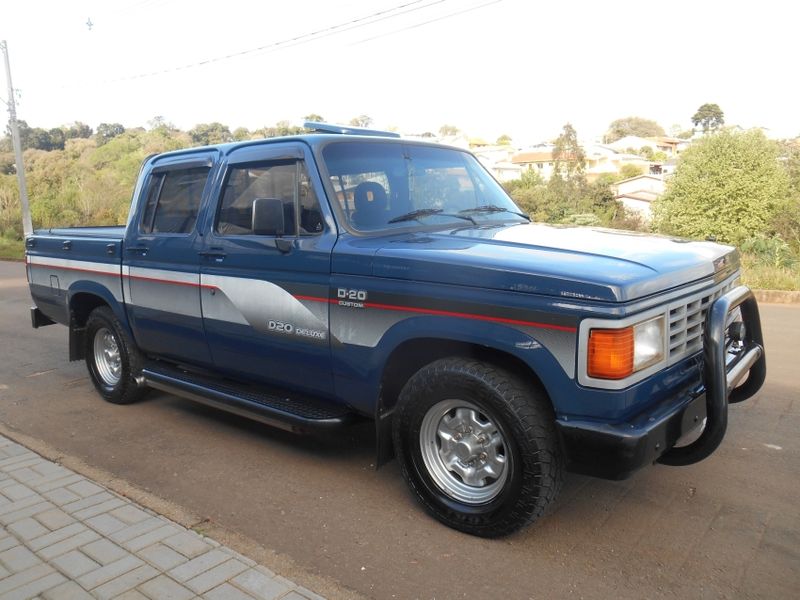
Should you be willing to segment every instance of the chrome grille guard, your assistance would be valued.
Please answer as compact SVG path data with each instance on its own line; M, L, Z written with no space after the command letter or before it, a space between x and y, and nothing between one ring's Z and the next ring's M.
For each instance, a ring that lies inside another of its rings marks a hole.
M713 453L721 443L726 432L728 420L728 404L744 401L756 393L763 385L766 375L766 358L757 302L751 290L745 286L738 286L716 299L711 306L705 322L704 351L704 374L707 410L706 423L700 437L689 445L670 449L659 458L660 463L677 466L696 463ZM730 323L728 317L739 306L741 311L743 327ZM732 351L728 343L731 337L735 337L740 346ZM729 353L734 353L734 357L726 361ZM734 326L738 327L735 332L729 331Z

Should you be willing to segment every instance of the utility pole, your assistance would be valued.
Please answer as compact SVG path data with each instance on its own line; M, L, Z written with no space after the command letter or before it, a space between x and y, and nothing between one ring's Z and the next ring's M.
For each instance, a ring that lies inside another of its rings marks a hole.
M0 44L4 57L8 88L8 104L9 119L12 139L16 162L16 168L19 185L19 192L22 211L23 225L23 232L26 237L33 232L31 216L26 184L22 152L16 116L15 97L15 93L12 82L7 42L4 39Z

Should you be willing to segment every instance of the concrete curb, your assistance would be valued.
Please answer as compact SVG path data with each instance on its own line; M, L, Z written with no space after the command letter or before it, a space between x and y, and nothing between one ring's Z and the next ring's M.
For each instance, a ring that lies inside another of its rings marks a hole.
M754 295L759 303L784 304L800 304L800 291L768 290L754 290Z

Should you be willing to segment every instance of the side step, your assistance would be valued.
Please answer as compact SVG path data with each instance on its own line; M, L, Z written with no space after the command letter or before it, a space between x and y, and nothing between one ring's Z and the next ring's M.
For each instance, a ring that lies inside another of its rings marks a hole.
M305 396L290 396L283 392L266 392L262 389L190 372L162 363L149 362L142 371L142 377L148 386L283 429L299 433L308 431L333 429L353 422L357 417L344 407Z

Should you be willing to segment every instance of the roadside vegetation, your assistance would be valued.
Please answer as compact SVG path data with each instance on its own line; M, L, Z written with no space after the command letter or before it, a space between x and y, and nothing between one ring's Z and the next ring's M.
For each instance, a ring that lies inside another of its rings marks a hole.
M585 174L585 159L575 129L568 123L554 142L554 176L546 181L532 169L505 187L518 204L537 221L563 225L600 226L702 239L711 238L736 245L741 249L746 283L756 288L800 290L800 140L779 143L768 140L759 132L736 133L722 128L722 114L716 105L705 105L692 119L708 133L682 154L676 172L668 182L666 194L654 204L653 223L645 223L638 215L629 213L614 199L613 184L641 173L624 167L622 172L590 181ZM20 123L34 227L124 224L140 164L149 154L187 147L299 133L303 130L282 122L253 131L242 128L232 130L220 123L199 124L189 131L181 131L158 116L145 128L126 129L119 123L102 123L94 131L83 123L47 130ZM23 258L21 219L13 154L9 136L0 141L0 258ZM613 122L606 137L613 139L630 134L642 135L664 133L655 122L632 117ZM352 125L370 126L368 115L353 118ZM312 114L306 120L323 121L323 116Z

